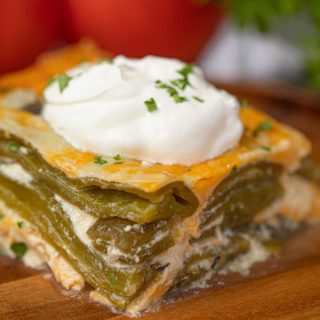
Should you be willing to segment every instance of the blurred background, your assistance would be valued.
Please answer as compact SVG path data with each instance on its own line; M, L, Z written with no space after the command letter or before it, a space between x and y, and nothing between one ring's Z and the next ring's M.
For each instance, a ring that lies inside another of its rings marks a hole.
M320 0L117 0L0 0L0 81L2 75L28 66L44 51L59 48L87 37L112 54L122 54L132 57L140 57L150 54L177 58L189 62L195 62L203 68L208 79L217 87L225 89L239 98L248 100L252 104L266 111L280 120L293 125L307 134L314 141L314 153L320 160Z
M205 71L207 77L217 83L240 86L255 84L264 84L266 89L278 94L274 84L298 87L305 90L320 91L320 0L163 0L159 1L143 0L0 0L0 70L1 74L22 68L33 62L41 52L75 42L84 37L90 37L105 49L113 53L136 57L152 54L179 58L186 61L196 61Z

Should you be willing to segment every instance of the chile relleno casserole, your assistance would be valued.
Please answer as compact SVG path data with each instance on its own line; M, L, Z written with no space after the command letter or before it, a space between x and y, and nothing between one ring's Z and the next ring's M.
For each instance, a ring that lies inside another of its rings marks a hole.
M218 273L232 271L247 272L253 263L267 259L275 242L283 242L302 222L318 220L320 216L319 187L312 180L315 170L307 160L311 147L309 141L300 133L249 106L242 106L238 114L244 129L238 145L213 158L192 164L165 164L134 160L121 154L107 155L76 148L54 129L41 115L42 93L48 79L80 63L83 58L93 61L104 54L90 43L83 43L42 57L38 63L28 69L7 76L0 80L0 193L0 244L6 254L20 258L32 267L47 263L57 280L67 289L82 289L86 282L92 286L91 296L99 301L134 314L144 309L167 293L182 287L189 287ZM155 86L175 99L185 99L158 81ZM154 98L146 102L149 112L160 112ZM179 81L174 88L178 91L184 89ZM195 97L200 105L203 98Z

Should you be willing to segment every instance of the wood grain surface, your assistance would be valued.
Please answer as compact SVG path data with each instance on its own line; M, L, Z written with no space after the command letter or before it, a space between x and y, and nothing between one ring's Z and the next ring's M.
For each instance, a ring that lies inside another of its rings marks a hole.
M281 255L254 266L249 276L245 277L238 274L232 274L212 279L210 288L189 292L180 292L167 301L162 302L154 312L141 315L141 319L154 319L158 320L173 319L193 320L212 319L219 319L255 320L270 319L289 320L320 319L320 227L308 226L299 231L286 245ZM18 262L4 257L0 257L0 320L73 320L128 319L123 315L115 314L107 308L90 301L86 293L80 294L68 294L59 288L48 272L31 270ZM251 88L245 90L242 86L228 86L229 90L241 95L268 111L280 120L294 125L311 137L315 144L314 157L320 159L320 111L314 106L310 108L306 107L296 108L283 101L288 97L273 97L272 103L265 97L261 88L255 91ZM314 97L307 100L309 104L315 104L318 98ZM270 95L270 87L266 92Z

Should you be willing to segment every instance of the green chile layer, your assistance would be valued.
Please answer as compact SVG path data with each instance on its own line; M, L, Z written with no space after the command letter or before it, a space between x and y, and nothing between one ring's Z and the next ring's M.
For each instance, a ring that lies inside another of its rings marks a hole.
M36 150L25 144L17 138L13 139L7 139L0 132L0 156L9 158L22 165L39 183L47 185L56 193L73 204L90 214L99 218L118 217L142 224L149 223L153 221L170 218L174 215L181 216L190 216L196 209L198 205L198 201L191 191L180 182L174 183L159 191L153 194L146 194L129 187L124 187L97 179L90 178L70 179L65 174L49 165L39 154ZM27 149L27 153L21 151L21 147L17 147L15 152L12 149L12 144L23 147ZM123 191L118 189L123 187Z
M201 215L201 228L206 230L206 226L221 216L223 218L222 225L225 228L240 226L250 222L254 217L258 213L283 195L283 189L280 182L280 178L283 166L269 162L261 161L259 162L250 164L240 168L233 172L222 181L214 191L210 198L207 206ZM204 238L205 232L202 236Z
M102 256L83 244L74 232L70 219L63 211L60 205L54 198L50 190L42 186L33 183L33 188L31 188L18 184L0 174L0 189L1 199L11 208L17 212L23 218L28 221L33 225L37 227L44 239L50 244L85 277L86 281L105 295L120 308L124 308L142 290L146 283L154 277L157 270L146 270L129 265L122 268L113 268L104 260ZM113 299L114 293L117 295L117 300Z
M118 186L94 179L69 179L62 173L48 165L35 150L27 146L27 155L18 150L14 152L9 147L10 141L2 136L0 140L0 156L5 160L9 159L22 165L35 178L32 188L20 185L0 175L0 190L3 200L39 229L45 239L57 249L86 279L92 285L105 295L119 308L125 308L161 270L161 266L155 266L145 271L134 264L148 261L174 244L170 229L170 219L174 216L186 217L192 214L198 205L190 191L178 184L163 191L165 195L162 201L155 201L157 195L151 195L150 199L132 190L118 190ZM282 170L281 166L266 162L258 162L238 169L222 181L213 193L206 208L201 216L201 229L219 217L223 217L222 228L230 228L242 226L250 222L257 213L282 195L283 191L279 181ZM98 221L91 227L88 233L97 252L85 246L74 233L71 222L64 213L60 205L54 198L55 193L92 215L99 217ZM206 252L201 255L190 257L176 281L175 286L183 286L200 277L207 270L199 270L192 267L202 259L215 259L216 255L211 252ZM109 245L117 247L126 256L119 261L130 264L126 269L115 269L109 266L98 252L106 253ZM222 248L223 259L219 263L221 269L228 260L242 253L247 245L242 237L232 244L230 248ZM214 229L208 228L196 242L213 235ZM165 235L158 241L154 241L157 231ZM139 228L135 228L135 223L141 224ZM17 144L22 145L21 140L16 140Z

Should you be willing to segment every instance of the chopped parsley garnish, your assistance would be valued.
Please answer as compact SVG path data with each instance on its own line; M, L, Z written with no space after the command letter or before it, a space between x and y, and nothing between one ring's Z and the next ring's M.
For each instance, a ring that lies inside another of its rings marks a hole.
M10 141L8 144L8 147L11 152L18 152L20 149L21 145L14 141Z
M24 222L23 221L19 221L18 223L17 221L18 228L21 228L19 229L23 228Z
M189 80L189 76L193 71L194 64L187 64L182 68L177 70L177 73L181 75L181 78L176 79L172 80L168 83L166 83L160 80L155 81L156 87L161 89L165 89L168 93L173 99L176 103L181 103L189 100L186 97L179 94L178 90L184 90L187 86L192 87ZM197 100L199 102L205 102L200 98L194 95L193 99Z
M272 152L272 148L268 146L265 146L261 145L260 148L265 151L268 152Z
M231 174L233 174L237 173L238 169L236 165L234 165L231 169Z
M253 135L256 136L261 132L266 131L270 131L273 127L272 123L270 121L266 120L259 123L259 124L253 132Z
M69 74L63 73L59 75L54 77L49 78L48 81L47 86L51 85L53 82L58 81L58 82L60 93L62 93L68 85L70 81L73 78L68 75Z
M181 103L187 101L187 98L179 95L178 91L172 86L169 85L159 80L155 81L155 83L157 88L158 88L167 90L168 94L173 98L176 103Z
M246 108L250 105L249 104L248 100L244 99L245 100L241 100L240 103L240 108Z
M100 156L97 156L95 159L94 163L101 165L103 165L107 163L108 163L108 161L104 159Z
M120 155L118 153L115 157L114 155L114 160L118 162L121 161L122 163L122 159Z
M0 220L4 219L5 215L1 212L0 213Z
M50 77L47 82L47 86L49 86L54 82L57 80L53 77Z
M151 98L148 100L144 101L145 104L149 112L153 112L159 109L158 108L158 107L155 100L153 99L155 98Z
M61 74L57 77L57 80L59 85L59 89L61 93L63 92L68 85L70 81L73 78L71 77L67 74L65 73L63 73Z
M197 96L193 96L193 99L199 102L204 103L204 100Z
M172 80L171 82L172 84L177 87L181 90L183 90L188 86L192 87L189 81L189 76L193 71L194 64L187 64L186 66L181 69L177 70L177 74L178 73L183 77L175 80Z
M103 58L105 59L100 58L98 59L96 59L95 62L96 64L100 64L105 62L111 64L113 63L113 60L110 58Z
M15 242L11 244L10 248L13 253L14 253L17 258L21 258L27 253L28 249L25 243L21 242Z

